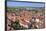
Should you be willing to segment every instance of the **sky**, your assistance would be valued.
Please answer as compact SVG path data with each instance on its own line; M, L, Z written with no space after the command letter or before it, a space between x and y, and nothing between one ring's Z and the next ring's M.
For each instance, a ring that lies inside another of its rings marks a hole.
M8 1L7 4L8 7L12 7L21 6L25 6L36 7L44 7L44 3L33 3L21 2L14 2Z
M10 1L30 1L41 2L45 2L42 0L7 0Z

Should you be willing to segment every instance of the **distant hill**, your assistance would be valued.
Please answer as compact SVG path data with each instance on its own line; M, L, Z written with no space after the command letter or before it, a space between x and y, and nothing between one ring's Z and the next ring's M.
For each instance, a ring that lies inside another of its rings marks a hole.
M17 6L15 7L6 7L9 8L25 8L36 9L44 9L46 7L35 7L25 6L26 7L22 6Z

